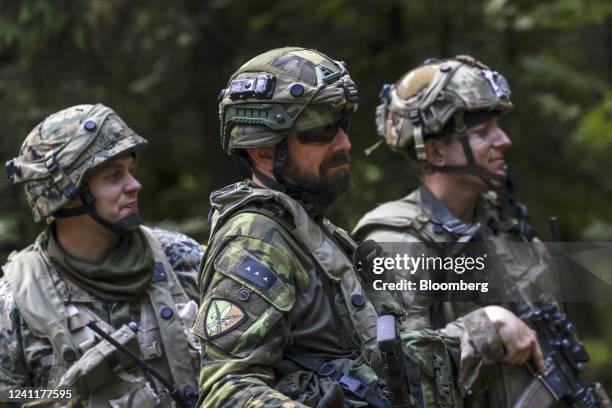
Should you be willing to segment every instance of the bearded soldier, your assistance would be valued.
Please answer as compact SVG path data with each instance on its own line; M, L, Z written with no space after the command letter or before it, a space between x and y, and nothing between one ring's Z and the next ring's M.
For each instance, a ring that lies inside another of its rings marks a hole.
M56 406L113 407L151 407L176 405L187 406L189 399L196 400L199 358L199 340L189 331L197 312L196 270L203 251L197 243L182 234L142 225L138 212L138 196L142 186L132 175L137 153L148 142L139 136L110 108L99 104L73 106L47 117L26 137L18 157L6 163L10 181L23 184L35 221L47 220L48 226L32 245L11 256L3 269L4 276L0 281L0 394L5 403L17 387L69 390ZM141 367L120 348L136 353L161 376L156 376ZM31 401L32 406L47 405L51 401ZM116 346L103 339L109 336L120 344Z
M511 139L498 125L499 117L512 109L509 85L502 75L469 56L460 56L450 59L429 61L405 74L393 85L386 85L381 94L381 103L376 114L378 133L393 150L408 159L423 184L415 191L402 199L383 204L365 215L352 232L359 239L372 239L379 242L422 243L434 252L444 243L484 242L497 250L496 258L503 260L505 271L518 279L512 284L519 288L530 304L549 301L551 295L542 289L542 271L546 269L548 255L525 220L527 211L523 205L504 199L498 191L506 185L507 171L503 153L511 146ZM526 325L511 309L512 305L489 305L476 301L438 302L429 296L404 290L403 294L406 311L405 328L433 327L448 335L458 336L461 340L461 383L468 390L467 405L475 407L550 406L554 400L548 392L525 392L530 385L532 390L543 388L524 364L532 358L534 374L546 372L536 332ZM509 242L529 243L531 250L519 258L510 248Z
M357 90L344 64L313 50L298 48L281 48L264 53L247 62L232 75L227 88L222 91L220 105L221 141L225 152L239 156L251 167L252 178L211 193L211 234L208 250L198 278L202 302L193 331L203 339L203 355L200 382L200 404L207 407L388 406L381 377L381 359L376 347L376 311L359 282L351 261L356 245L347 233L324 218L325 209L349 186L349 121L357 106ZM455 389L453 356L458 349L456 340L426 330L402 334L402 340L413 357L427 349L430 353L414 360L421 378L412 390L426 406L452 406L460 402ZM433 379L432 353L436 355L437 380ZM386 307L401 313L399 305L389 301Z

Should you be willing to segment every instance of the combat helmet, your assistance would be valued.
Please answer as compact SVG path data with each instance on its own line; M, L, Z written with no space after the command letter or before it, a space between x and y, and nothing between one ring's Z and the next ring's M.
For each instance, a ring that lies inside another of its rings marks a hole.
M358 91L348 72L346 63L336 61L317 51L298 47L286 47L268 51L253 58L233 73L226 88L221 91L219 109L221 144L226 153L246 157L244 149L260 147L276 146L273 173L276 180L266 176L252 166L253 172L269 187L294 195L299 193L299 187L290 185L283 177L283 168L287 153L286 136L297 133L302 142L315 141L331 141L340 126L347 130L351 114L357 109Z
M514 107L510 99L511 93L507 80L499 73L472 57L464 55L449 59L428 59L420 66L406 73L394 84L385 84L379 96L381 103L376 110L376 125L378 135L383 138L377 145L384 142L393 150L416 161L423 167L431 171L472 173L478 175L490 186L492 180L503 181L503 177L489 172L476 164L470 146L467 132L468 128L509 111ZM467 160L467 166L436 166L426 161L426 153L424 141L430 138L439 138L451 135L457 133Z
M87 176L92 169L121 154L133 151L147 144L147 140L135 134L113 110L101 104L92 105L84 104L67 108L49 116L40 123L28 134L19 151L19 156L6 162L7 177L14 183L23 183L28 202L36 222L53 217L66 217L87 214L106 228L120 235L126 232L124 227L138 222L134 218L137 214L125 218L131 218L112 223L100 216L95 207L95 198L88 189ZM85 204L81 207L70 209L61 209L67 202L79 195Z

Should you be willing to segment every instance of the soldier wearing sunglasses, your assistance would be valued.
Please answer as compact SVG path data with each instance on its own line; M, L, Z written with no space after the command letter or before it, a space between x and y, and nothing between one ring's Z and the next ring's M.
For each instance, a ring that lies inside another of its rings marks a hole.
M353 268L352 258L356 245L347 233L323 217L326 209L350 184L349 153L351 146L348 134L350 117L357 107L357 90L344 64L313 50L292 47L269 51L250 60L235 72L220 96L221 145L227 153L241 157L253 171L250 179L226 187L211 194L211 234L206 258L201 264L198 279L202 303L193 330L203 341L204 354L200 379L200 406L243 406L324 407L363 406L388 407L384 391L386 386L376 374L382 372L381 358L376 346L376 310L364 292ZM422 345L432 341L444 346L435 359L443 362L437 380L423 377L415 393L426 406L435 406L438 399L452 406L457 400L451 353L458 353L457 341L434 332L417 332L405 334ZM386 308L401 313L400 305L390 301ZM423 351L413 348L414 355ZM417 378L424 368L418 367Z

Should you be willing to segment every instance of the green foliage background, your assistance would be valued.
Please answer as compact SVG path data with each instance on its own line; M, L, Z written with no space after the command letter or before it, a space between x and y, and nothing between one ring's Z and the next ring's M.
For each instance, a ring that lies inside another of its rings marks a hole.
M74 104L101 102L115 109L133 129L150 141L137 173L144 186L142 212L145 220L185 231L204 242L207 238L208 193L247 175L236 160L225 156L218 146L217 96L231 73L247 59L268 49L288 45L311 46L347 63L360 89L361 104L352 124L354 186L330 211L330 218L349 229L365 211L379 203L409 193L417 184L406 164L382 147L368 160L361 151L376 141L373 114L381 84L394 81L409 68L430 57L472 54L503 73L511 82L516 109L500 122L514 143L506 158L519 173L517 195L530 206L533 223L547 241L547 216L554 214L562 220L564 240L612 240L612 163L609 159L612 149L612 5L608 0L483 0L461 1L439 0L286 0L282 1L198 0L163 1L159 0L0 0L0 158L12 159L27 133L48 114ZM611 384L612 352L611 303L571 305L581 333L587 339L594 361L587 375L603 377ZM20 189L0 177L0 264L11 250L27 245L42 227L33 223Z

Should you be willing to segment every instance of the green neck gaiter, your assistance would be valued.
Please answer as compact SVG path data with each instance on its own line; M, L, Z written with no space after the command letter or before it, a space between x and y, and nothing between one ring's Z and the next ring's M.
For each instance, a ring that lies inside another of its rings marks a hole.
M53 225L48 232L47 252L50 260L59 273L86 291L97 297L110 301L128 301L136 299L143 294L149 285L154 267L154 257L151 249L142 233L138 230L125 239L120 240L119 245L112 250L102 262L94 263L78 259L68 254L61 246L57 239L55 229Z

